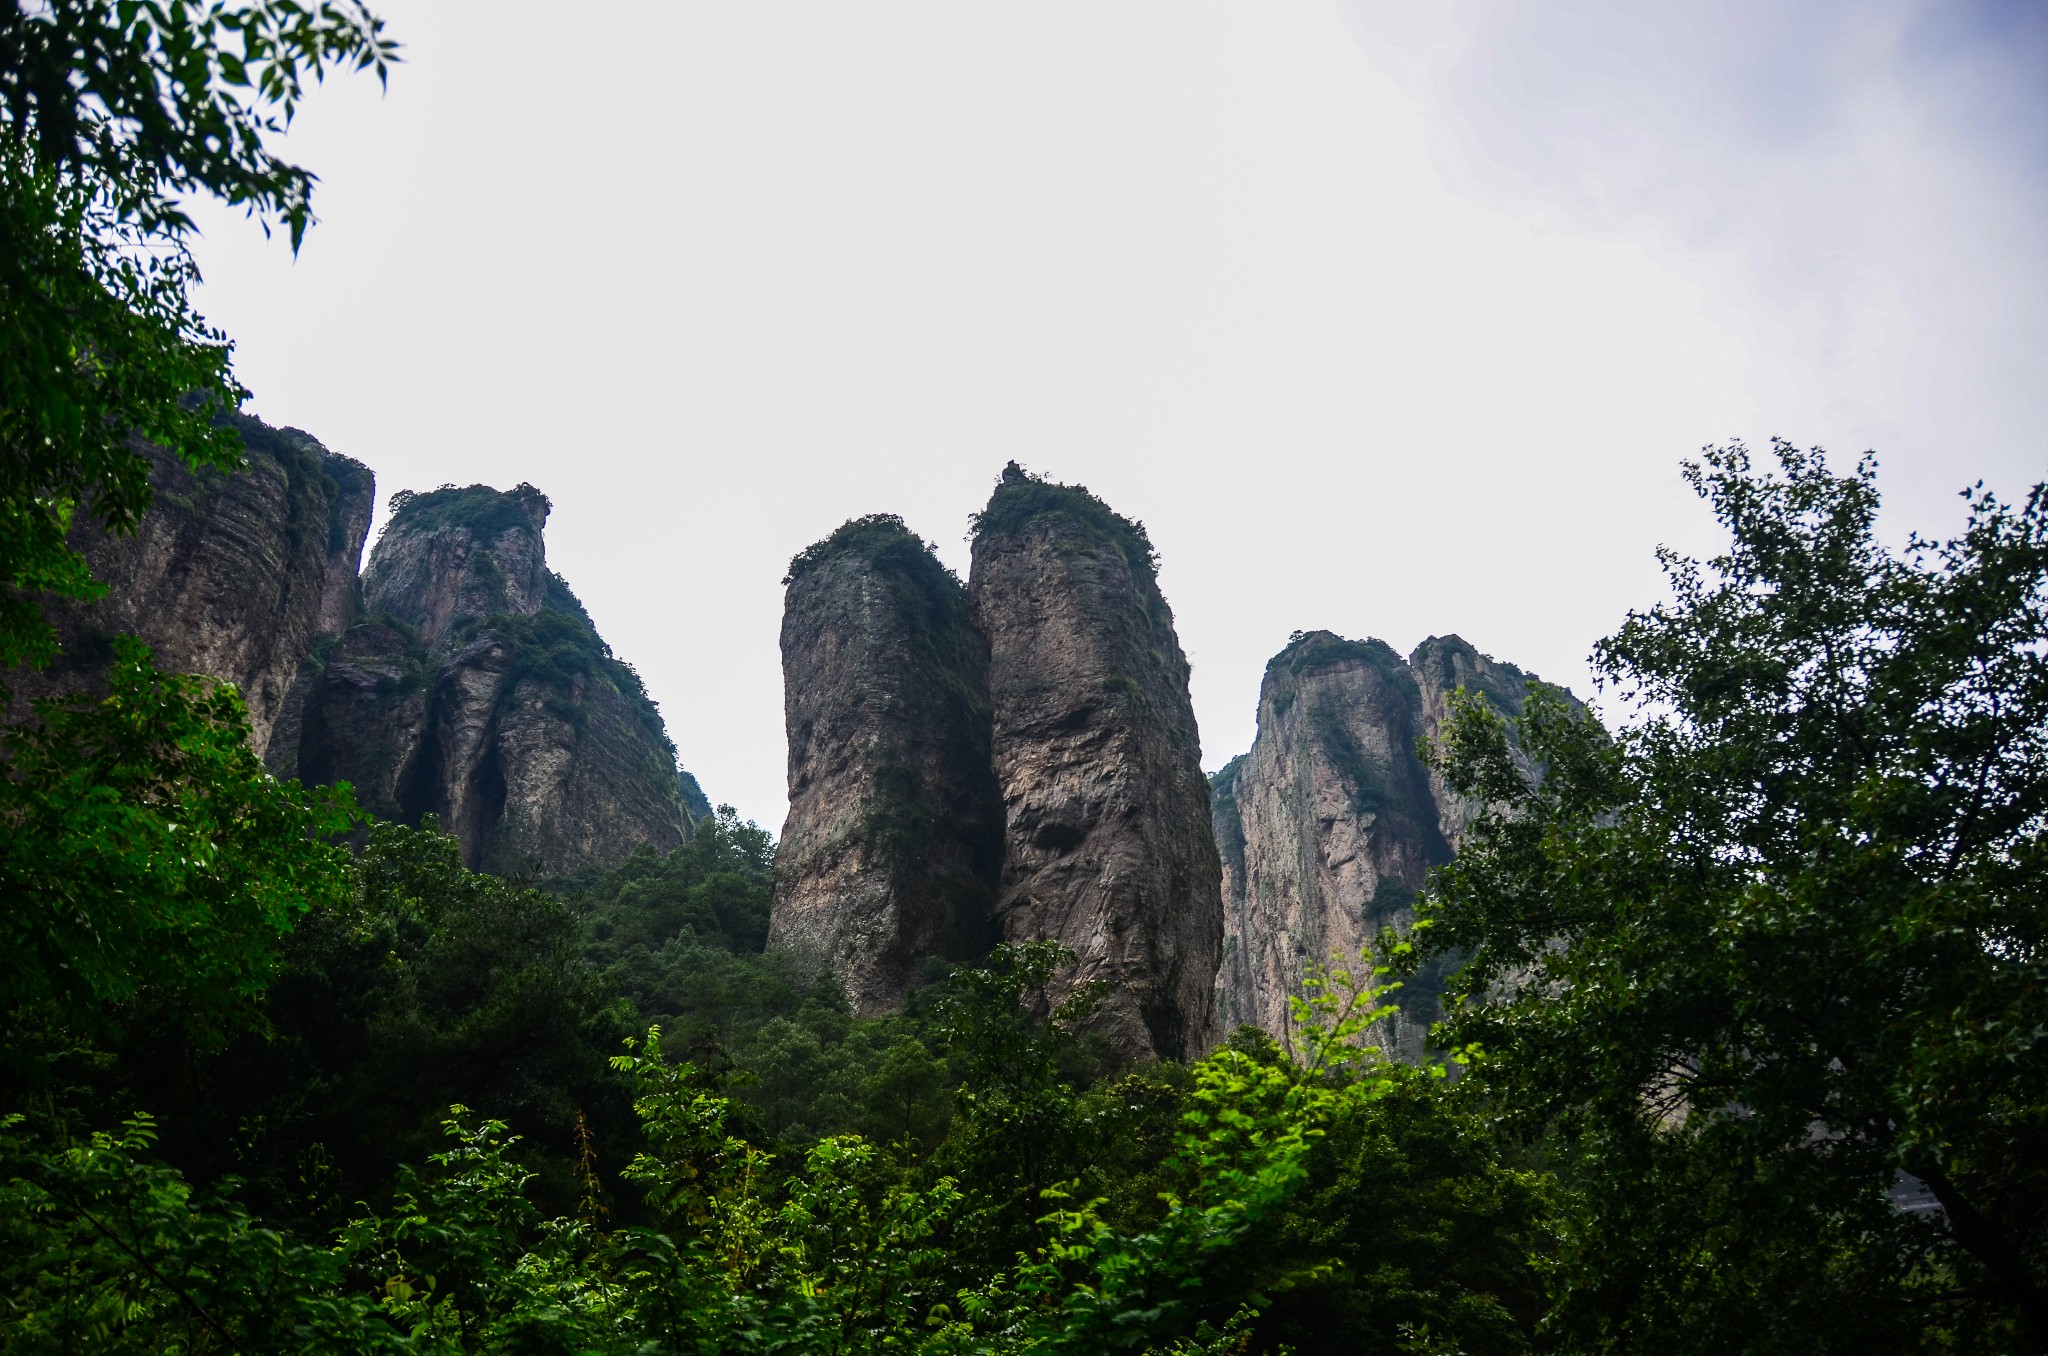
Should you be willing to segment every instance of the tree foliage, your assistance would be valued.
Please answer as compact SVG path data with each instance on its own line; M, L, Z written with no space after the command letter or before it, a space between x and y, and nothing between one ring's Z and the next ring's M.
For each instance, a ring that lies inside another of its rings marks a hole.
M378 20L354 0L130 3L124 0L52 0L0 9L0 668L48 661L57 643L35 603L35 592L95 596L83 559L65 545L75 517L85 512L109 530L131 530L151 501L148 465L133 445L138 438L169 449L195 468L240 466L240 445L218 416L238 408L246 393L231 374L229 341L193 310L190 200L210 196L286 230L295 250L311 222L312 173L277 156L270 143L291 119L308 84L335 68L375 69L381 80L397 53Z
M1757 471L1742 446L1714 449L1687 473L1731 536L1728 551L1704 563L1664 553L1673 600L1632 617L1595 655L1608 685L1634 703L1635 718L1613 735L1542 693L1531 696L1518 737L1545 769L1539 780L1517 773L1501 719L1480 700L1464 701L1440 758L1455 785L1494 803L1424 903L1424 934L1436 950L1467 955L1447 1036L1480 1049L1476 1079L1525 1132L1551 1135L1574 1180L1554 1327L1566 1343L1601 1350L2001 1350L2048 1341L2048 956L2041 901L2048 893L2048 490L2015 507L1973 488L1962 534L1888 552L1877 539L1874 462L1834 475L1821 454L1776 444L1776 474ZM1941 1209L1906 1213L1891 1196L1917 1179Z
M248 1019L278 965L278 941L307 910L334 904L347 894L346 855L321 840L353 822L347 788L310 791L271 778L249 747L244 707L232 687L157 672L146 646L117 639L107 695L39 700L33 721L0 731L0 1016L7 1026L10 1077L34 1079L33 1064L50 1042L103 1033L122 1008L147 1002L156 1021L210 1039Z

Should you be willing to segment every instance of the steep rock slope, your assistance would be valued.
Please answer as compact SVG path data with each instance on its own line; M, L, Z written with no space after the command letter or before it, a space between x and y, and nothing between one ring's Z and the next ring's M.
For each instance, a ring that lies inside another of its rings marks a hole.
M392 517L362 578L364 617L334 642L308 685L296 768L309 782L351 781L363 806L384 817L413 821L432 812L458 837L471 867L513 874L557 875L618 864L640 843L665 852L685 841L691 821L686 783L658 714L632 670L614 657L565 583L546 567L543 532L550 505L539 490L523 485L508 493L477 486L394 496Z
M1451 693L1463 685L1510 714L1520 710L1530 679L1519 670L1482 655L1458 637L1430 638L1406 661L1379 640L1354 641L1321 631L1297 635L1268 665L1260 694L1258 734L1250 751L1227 765L1212 781L1214 826L1224 859L1225 949L1217 984L1218 1017L1226 1030L1250 1023L1293 1048L1287 999L1299 992L1304 965L1337 955L1349 961L1384 928L1413 921L1413 901L1432 868L1448 860L1478 808L1451 794L1418 756L1419 743L1436 735ZM1434 1010L1435 974L1423 974L1398 995L1398 1013L1373 1029L1386 1051L1402 1059L1419 1057Z
M18 699L78 688L105 662L109 637L133 633L150 645L165 671L206 674L236 684L248 707L255 749L264 754L275 740L299 669L322 627L353 612L356 574L374 498L374 480L367 467L331 452L300 430L274 428L251 416L235 417L247 454L247 468L238 473L194 472L173 456L147 447L156 500L132 536L112 536L82 520L72 539L109 592L94 603L59 602L50 609L64 649L51 669L14 680Z
M987 645L972 625L966 589L898 519L879 515L850 522L794 559L788 575L782 634L790 809L777 854L769 946L791 952L810 970L833 969L860 1016L900 1007L928 957L975 960L993 944L992 917L1003 845L1002 810L990 761L991 717L987 694Z
M1127 1054L1193 1058L1216 1042L1214 985L1223 937L1220 870L1188 687L1188 667L1155 579L1153 555L1141 526L1119 516L1084 490L1031 478L1012 463L974 529L970 591L978 625L989 641L994 767L1006 817L1006 848L997 918L1006 939L1056 939L1080 957L1075 982L1104 981L1108 989L1094 1028Z

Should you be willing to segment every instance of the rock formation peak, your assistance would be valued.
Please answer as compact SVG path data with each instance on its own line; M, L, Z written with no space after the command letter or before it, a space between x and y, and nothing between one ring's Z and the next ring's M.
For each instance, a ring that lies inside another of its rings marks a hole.
M391 516L362 579L366 611L392 617L414 628L428 647L439 647L462 627L495 615L531 616L543 610L552 577L546 566L543 531L551 508L550 500L535 487L523 483L506 492L482 485L393 494Z
M974 526L969 590L978 627L988 640L993 762L1005 812L1006 838L998 921L1010 941L1057 940L1080 958L1072 983L1101 982L1106 994L1094 1028L1127 1053L1194 1058L1215 1043L1213 987L1222 936L1220 876L1188 687L1189 670L1157 583L1155 554L1141 524L1117 513L1084 489L1007 471Z
M992 912L1002 853L1002 813L991 765L986 643L973 627L966 588L893 514L853 519L791 561L782 630L790 808L778 852L770 945L791 952L809 970L833 969L862 1016L899 1007L930 958L977 960L994 942Z
M898 519L884 515L850 522L791 562L783 631L791 812L779 854L771 943L838 972L862 1013L897 1005L926 957L972 958L998 940L1061 942L1079 962L1045 998L1055 1003L1079 984L1103 986L1092 1030L1128 1057L1199 1057L1215 1042L1214 978L1223 935L1220 878L1184 660L1142 524L1123 517L1082 488L1036 478L1011 461L974 526L970 583L964 588Z
M1487 657L1457 636L1431 637L1405 659L1379 639L1353 640L1321 630L1295 633L1265 669L1254 745L1212 778L1214 829L1224 862L1226 941L1216 992L1223 1026L1256 1025L1292 1049L1289 1003L1309 962L1356 958L1383 928L1413 921L1413 904L1431 869L1448 860L1479 807L1453 794L1419 756L1420 745L1436 736L1458 688L1482 694L1506 714L1518 713L1533 680L1519 669ZM1408 983L1394 1019L1373 1029L1388 1052L1407 1059L1419 1056L1434 1009L1435 974L1425 974Z
M546 567L544 530L551 506L542 492L524 483L507 492L480 485L393 496L394 510L363 575L364 617L328 649L307 695L297 772L310 781L352 781L362 804L379 816L411 822L432 812L460 840L467 865L510 874L557 875L616 865L641 843L665 852L685 841L692 822L688 788L662 721L632 668L615 658L566 582Z

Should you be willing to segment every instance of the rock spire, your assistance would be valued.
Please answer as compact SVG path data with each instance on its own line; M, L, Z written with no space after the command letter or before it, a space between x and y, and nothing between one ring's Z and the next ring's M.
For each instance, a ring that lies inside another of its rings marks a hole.
M1032 478L1013 462L975 525L969 588L977 624L988 640L993 762L1007 823L998 922L1007 940L1057 940L1080 958L1072 983L1102 982L1106 992L1094 1029L1126 1054L1192 1059L1206 1053L1217 1038L1213 988L1222 942L1220 874L1188 685L1189 671L1156 579L1153 551L1141 525L1121 517L1085 490Z
M986 643L972 625L966 588L897 517L879 514L849 522L795 558L789 570L782 633L790 808L779 846L769 946L790 951L809 970L833 969L860 1016L895 1009L920 980L926 959L977 960L996 941L992 912L1003 846L1001 805L991 765Z

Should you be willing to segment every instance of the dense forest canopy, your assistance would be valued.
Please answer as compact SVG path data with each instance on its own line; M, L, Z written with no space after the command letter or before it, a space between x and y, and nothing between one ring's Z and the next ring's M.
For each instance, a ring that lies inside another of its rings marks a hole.
M774 843L724 807L678 848L565 880L512 880L470 871L439 825L368 823L344 786L312 790L264 771L232 688L159 670L144 646L123 640L96 688L10 712L0 764L0 1351L297 1352L2001 1352L2048 1347L2048 488L2014 506L1973 488L1962 534L1888 551L1876 537L1877 471L1779 443L1764 462L1730 445L1687 469L1728 540L1711 560L1665 555L1672 600L1626 619L1596 654L1623 717L1612 730L1549 691L1466 694L1431 763L1488 810L1419 900L1419 925L1361 957L1310 958L1287 1053L1250 1027L1195 1063L1131 1062L1083 1034L1095 988L1045 1001L1072 957L1051 944L1003 945L973 964L932 963L900 1013L855 1019L836 981L766 949ZM66 536L80 514L119 532L150 504L138 437L224 472L240 464L227 343L192 310L184 196L210 194L301 237L314 180L270 149L308 78L395 59L377 19L352 3L53 3L0 12L0 663L47 662L46 597L94 591ZM1408 975L1449 971L1448 1010L1425 1061L1388 1063L1368 1038ZM1010 531L1012 510L1048 499L1150 576L1146 534L1078 492L1017 475L976 530ZM901 523L867 519L860 542L894 550ZM536 651L585 656L582 632ZM461 512L430 493L412 512Z

